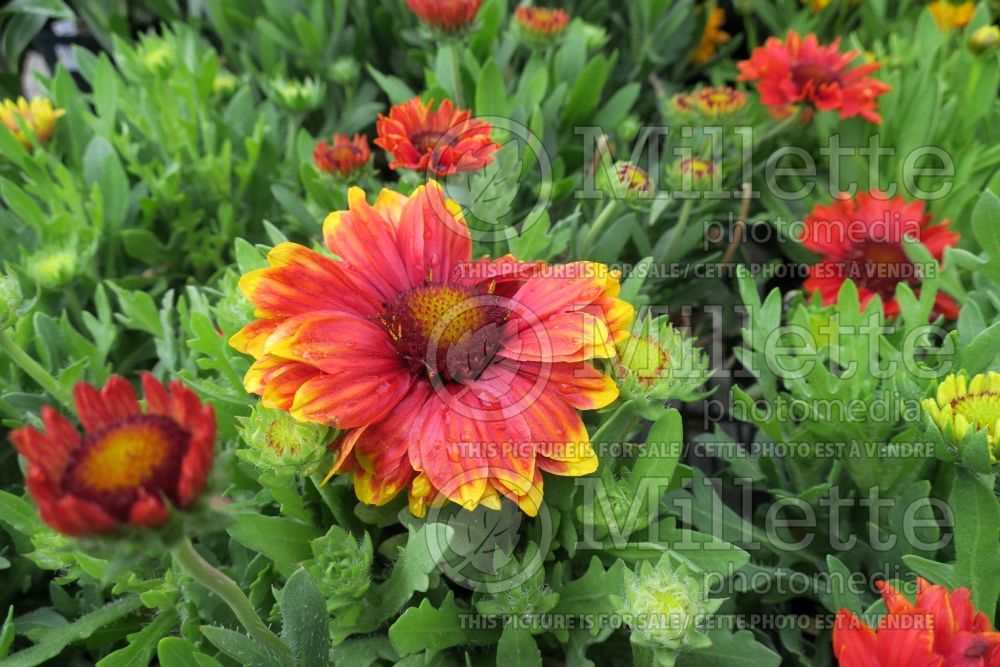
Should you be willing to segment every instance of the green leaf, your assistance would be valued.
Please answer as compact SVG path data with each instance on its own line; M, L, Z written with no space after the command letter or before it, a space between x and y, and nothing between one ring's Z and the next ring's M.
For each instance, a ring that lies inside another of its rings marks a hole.
M833 555L828 555L826 560L831 584L831 592L834 611L841 609L846 609L859 616L863 613L865 608L859 596L851 587L853 575L843 562Z
M959 467L956 471L954 484L949 500L955 519L954 533L956 557L955 572L960 581L971 589L975 607L986 614L992 624L1000 591L1000 577L996 577L996 564L1000 556L1000 507L993 490L994 476L982 477Z
M412 90L403 80L391 75L383 74L370 65L366 65L369 73L378 85L387 95L391 104L395 105L400 104L416 96Z
M726 631L719 630L708 633L713 646L689 652L679 657L676 663L677 667L731 667L735 665L752 665L756 667L778 667L781 663L781 657L777 654L757 641L752 632L745 630L730 634Z
M1000 357L1000 320L988 328L979 332L968 345L962 347L961 357L962 361L961 366L971 377L990 368ZM962 312L966 311L964 307Z
M514 667L540 667L542 663L542 656L534 638L528 629L508 625L504 629L497 645L497 664Z
M6 13L15 14L21 13L26 14L32 14L45 17L72 21L76 18L72 10L61 0L12 0L3 9L0 14Z
M495 61L491 58L483 66L477 84L475 98L475 111L477 116L506 116L508 109L505 83L501 72Z
M296 662L304 667L325 664L328 660L331 643L328 628L328 618L325 600L306 570L300 568L288 580L282 592L280 604L283 622L281 637L291 650Z
M298 563L312 558L311 541L321 536L319 529L307 524L287 518L266 516L255 514L241 514L234 525L227 528L230 536L244 546L260 553L273 560L289 563Z
M435 607L430 600L425 598L418 607L409 608L390 626L388 634L394 648L402 657L425 651L427 659L448 648L464 644L487 645L496 642L496 633L479 629L472 631L462 621L462 614L468 613L456 604L453 592L449 591L439 607Z
M30 536L45 529L34 507L29 501L4 491L0 491L0 523L25 536Z
M130 596L118 600L86 614L70 624L49 630L41 641L29 648L14 654L4 661L3 667L31 667L42 664L55 658L69 645L77 641L88 638L98 630L135 612L142 605L138 596Z
M14 609L12 605L9 609L7 616L2 626L0 626L0 660L6 657L15 638L16 632L14 624Z
M160 640L157 646L157 657L161 667L222 667L222 664L213 658L197 650L196 646L188 640L178 637L167 637Z
M974 208L972 215L972 226L975 237L984 251L996 262L1000 262L1000 198L988 189L982 195Z
M624 565L619 559L606 571L598 556L593 556L585 573L578 579L566 583L559 592L559 600L553 613L570 616L582 616L592 614L613 613L617 610L609 597L613 595L621 595L624 588Z
M923 577L933 584L943 585L951 589L958 588L962 585L956 577L954 565L939 562L913 554L907 554L902 557L903 563L919 576Z
M246 667L271 667L279 664L275 658L266 650L246 635L224 628L205 625L200 628L204 636L219 649Z
M129 645L110 654L98 662L96 667L146 667L150 662L160 640L175 628L179 621L177 613L171 610L160 614L142 630L128 636Z

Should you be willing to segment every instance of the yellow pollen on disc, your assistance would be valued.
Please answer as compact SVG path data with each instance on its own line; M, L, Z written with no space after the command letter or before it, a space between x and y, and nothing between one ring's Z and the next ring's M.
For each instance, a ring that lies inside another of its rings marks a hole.
M124 425L103 435L76 464L75 475L87 488L96 493L112 493L142 487L153 479L157 470L172 453L171 443L166 433L152 424L139 424Z
M421 287L407 296L405 303L411 317L419 329L420 335L428 339L434 338L440 344L448 345L459 341L466 332L474 332L486 324L483 308L472 295L465 291L454 287L443 285Z

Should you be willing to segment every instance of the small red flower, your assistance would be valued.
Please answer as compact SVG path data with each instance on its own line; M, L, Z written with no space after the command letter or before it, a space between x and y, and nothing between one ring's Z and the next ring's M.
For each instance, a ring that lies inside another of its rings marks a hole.
M520 27L529 34L544 40L549 40L562 34L569 23L570 17L563 9L557 9L523 6L519 6L515 11L515 19Z
M886 603L888 613L874 630L844 608L837 613L833 634L833 649L841 667L1000 667L1000 634L992 630L986 615L976 612L970 600L971 592L966 588L959 588L950 593L944 586L930 584L918 577L918 591L914 604L884 581L876 583Z
M348 177L365 167L369 162L371 154L366 136L355 134L353 139L343 134L335 134L331 145L323 141L317 143L313 156L317 168L326 172L344 177Z
M906 202L902 197L890 198L877 191L859 194L853 198L843 195L828 206L816 206L805 221L802 241L805 246L822 255L824 259L810 268L810 274L804 284L806 290L820 293L825 304L835 304L839 290L845 279L852 279L857 286L862 305L866 305L875 295L881 296L886 317L893 317L899 313L899 306L895 298L896 285L905 282L919 292L922 271L907 258L904 246L904 237L910 236L923 243L934 257L940 262L945 248L956 243L960 236L949 229L947 220L931 225L931 217L925 213L925 204L921 201ZM950 319L958 316L958 305L948 296L939 292L936 299L936 310Z
M482 0L407 0L407 4L411 11L424 23L433 28L449 32L459 31L472 23L482 4Z
M436 110L432 111L433 99L427 105L418 97L391 108L388 117L380 114L376 125L378 136L374 143L392 154L393 160L389 166L394 169L404 168L429 172L437 176L447 176L455 173L479 170L492 162L499 147L490 137L492 126L489 122L471 118L470 110L456 109L450 100L444 99Z
M820 45L815 34L809 34L803 39L796 32L790 31L785 42L773 37L769 38L765 45L754 50L749 60L738 62L741 81L756 81L761 100L776 116L789 116L801 103L822 111L839 110L841 118L860 116L872 123L882 123L877 110L877 98L891 90L889 85L868 75L878 70L881 65L873 62L849 68L860 52L856 51L841 53L839 39L828 45Z
M141 377L147 406L143 411L130 384L119 376L112 376L101 391L86 383L76 384L74 395L77 412L85 432L82 437L69 421L48 405L41 410L44 432L29 426L18 429L10 435L16 449L28 460L26 487L40 509L42 519L57 531L72 536L111 533L127 524L150 527L162 524L170 517L169 506L185 509L194 504L203 490L213 460L216 424L212 406L202 404L192 391L176 380L167 389L148 372Z

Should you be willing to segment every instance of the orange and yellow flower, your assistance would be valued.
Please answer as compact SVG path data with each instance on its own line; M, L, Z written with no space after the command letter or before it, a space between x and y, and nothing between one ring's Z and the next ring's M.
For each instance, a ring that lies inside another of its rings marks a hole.
M482 4L482 0L406 0L409 8L421 21L432 28L450 33L459 31L472 24Z
M331 145L323 141L318 142L313 153L314 162L319 170L345 178L352 176L366 167L371 157L367 136L355 134L353 139L343 134L334 134Z
M51 137L55 129L57 120L65 114L65 110L53 108L51 100L43 98L34 98L29 102L23 97L19 97L16 102L10 99L5 99L0 107L0 123L10 130L18 141L26 148L31 149L32 143L22 130L18 120L31 130L40 143L46 143Z
M216 424L212 406L202 404L194 393L176 380L167 389L148 372L141 378L147 407L142 410L132 386L122 377L112 376L100 391L85 383L76 384L74 395L77 413L85 432L83 436L53 408L44 405L41 414L44 432L28 426L18 429L10 435L16 449L28 460L26 487L39 507L42 519L58 532L73 536L110 533L129 525L151 527L163 524L170 516L170 507L186 509L196 503L203 489L213 460Z
M921 404L923 408L942 431L956 440L962 440L971 432L985 431L992 458L996 459L995 451L1000 447L1000 373L992 372L984 374L977 374L970 381L965 373L949 374L938 386L934 397L922 400Z
M367 504L384 504L407 488L411 512L421 517L432 503L456 502L465 507L498 507L501 495L514 499L527 514L536 514L542 497L542 472L577 476L595 471L598 461L578 411L606 406L619 395L613 381L588 363L595 358L612 358L615 344L626 336L634 309L618 297L620 275L603 265L587 262L548 266L543 263L523 263L510 256L472 261L471 235L457 204L446 199L441 187L432 182L407 196L384 189L372 206L358 187L349 191L349 210L330 214L324 224L325 245L340 261L293 243L281 243L269 253L269 267L244 275L239 286L256 308L257 319L231 339L233 347L256 358L244 380L247 390L260 395L263 406L289 411L294 418L343 429L332 473L352 473L357 497Z
M859 56L859 51L839 52L840 39L828 45L820 45L815 34L809 34L803 39L795 31L790 31L785 42L773 36L761 47L754 50L749 59L739 62L740 81L756 81L761 100L777 117L786 117L803 105L823 111L838 110L841 118L859 116L873 123L882 123L877 107L877 98L891 90L889 85L868 75L880 69L877 62L866 63L850 68L851 63Z
M702 116L713 119L732 115L746 107L746 97L745 93L729 86L719 87L703 87L692 92L679 94L672 98L671 103L675 112Z
M561 35L569 23L570 17L564 10L559 9L525 6L521 5L515 11L515 19L519 27L527 34L541 41L549 41Z
M955 4L947 0L935 0L926 7L933 17L940 30L947 32L966 27L973 17L975 12L975 3L970 1Z
M976 612L971 601L971 591L964 587L950 592L942 585L932 585L919 577L916 599L912 602L884 581L876 582L889 611L875 630L849 611L842 609L837 613L833 633L833 649L841 667L1000 667L1000 633L993 631L985 614Z
M456 109L451 100L443 99L437 109L432 112L433 100L426 104L418 97L392 107L388 116L379 114L376 126L378 137L374 143L393 155L389 166L394 169L403 168L428 172L436 176L445 176L460 172L476 171L491 163L499 146L490 137L492 125L486 121L471 118L471 110Z
M804 222L803 245L823 256L823 260L812 266L804 285L807 291L820 293L825 305L836 304L841 285L849 278L856 283L862 307L877 295L881 297L886 317L898 316L900 308L895 296L897 285L902 282L911 286L918 293L922 277L918 268L905 253L904 238L911 237L920 241L939 262L945 248L956 243L960 236L949 229L948 220L933 225L922 201L907 202L901 197L890 198L876 190L851 197L846 195L834 200L829 206L817 205ZM958 316L958 305L947 295L938 291L935 307L938 313L952 319Z
M729 42L730 36L723 28L726 18L724 10L714 7L709 10L705 28L701 38L691 57L691 61L695 64L704 64L711 60L716 54L719 45Z

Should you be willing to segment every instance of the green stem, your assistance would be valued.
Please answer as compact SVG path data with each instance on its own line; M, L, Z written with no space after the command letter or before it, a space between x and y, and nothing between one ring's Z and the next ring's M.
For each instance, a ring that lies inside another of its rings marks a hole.
M681 238L684 234L688 225L695 200L693 197L685 200L681 210L679 218L672 235L660 259L661 263L669 261Z
M581 257L585 257L599 237L604 228L617 207L618 202L616 199L612 199L599 214L591 225L583 244L581 252Z
M6 352L10 359L16 363L22 370L54 397L68 407L72 408L72 401L70 393L64 390L53 376L25 352L10 336L6 330L0 329L0 350Z
M465 108L465 106L461 67L461 62L460 60L462 52L461 46L457 40L454 40L449 43L451 65L452 67L453 87L455 98L454 102L457 107Z
M196 581L214 593L226 603L252 638L275 654L282 665L290 666L294 663L289 648L278 636L274 634L260 618L250 601L234 581L202 558L196 551L189 538L185 538L170 550L175 561Z

